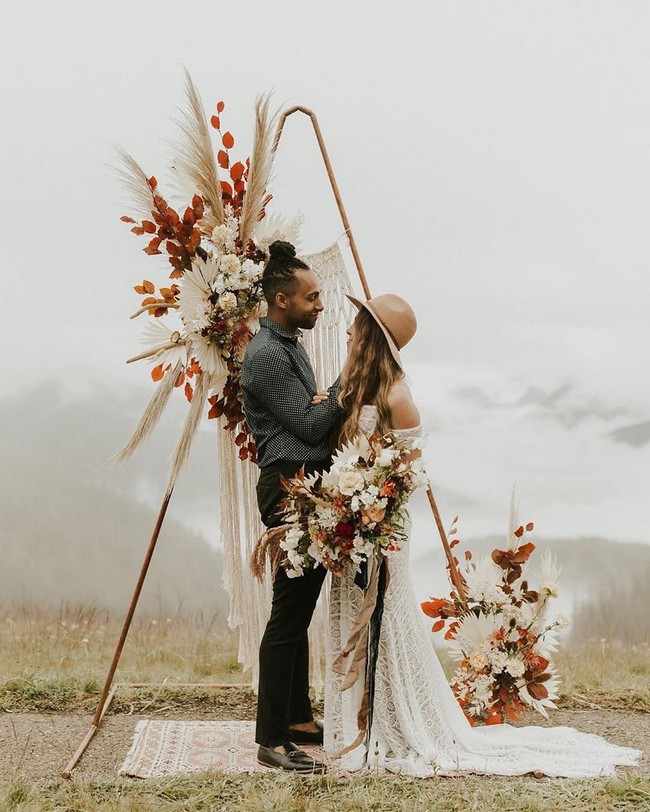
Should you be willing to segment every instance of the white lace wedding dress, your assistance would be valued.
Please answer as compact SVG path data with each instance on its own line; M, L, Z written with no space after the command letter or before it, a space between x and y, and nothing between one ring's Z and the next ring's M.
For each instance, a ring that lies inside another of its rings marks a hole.
M346 770L370 769L423 777L469 772L502 775L519 775L535 771L554 777L590 777L613 774L615 765L634 765L640 756L639 751L610 744L601 737L565 727L543 728L539 726L517 727L506 725L472 727L461 710L439 663L415 595L409 571L409 544L389 559L390 581L385 596L376 674L374 713L367 764L363 744L336 761L336 754L357 738L357 715L363 691L363 675L351 689L341 692L342 677L333 672L332 663L346 643L362 604L363 594L350 577L332 577L325 703L325 750L336 766ZM363 406L361 430L371 434L376 424L375 406ZM420 436L419 428L395 432L404 438Z

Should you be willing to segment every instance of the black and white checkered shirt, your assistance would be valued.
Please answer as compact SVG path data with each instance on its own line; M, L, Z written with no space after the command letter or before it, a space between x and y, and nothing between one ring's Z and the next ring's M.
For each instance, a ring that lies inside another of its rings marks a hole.
M298 340L300 333L293 334L269 318L260 318L260 329L248 346L242 367L241 380L246 418L255 437L258 453L258 466L264 467L277 462L319 462L330 458L328 435L341 412L337 402L338 381L329 388L329 399L316 406L311 406L311 400L317 390L315 376L307 353Z

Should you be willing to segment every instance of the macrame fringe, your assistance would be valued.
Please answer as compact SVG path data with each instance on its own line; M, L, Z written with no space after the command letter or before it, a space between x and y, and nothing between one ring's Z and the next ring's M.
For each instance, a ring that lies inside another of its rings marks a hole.
M224 553L223 585L229 595L229 628L239 630L238 659L244 669L251 672L251 686L257 689L259 645L270 613L272 593L272 567L267 557L259 556L258 567L262 579L252 576L250 565L258 540L266 534L259 517L256 492L259 470L255 464L240 460L230 432L224 430L224 420L220 417L217 442L221 480L219 493L221 518L220 529ZM319 388L327 387L338 377L342 365L345 329L351 319L353 308L344 294L353 292L338 244L334 244L323 252L302 257L318 275L327 308L323 313L316 328L303 334L303 341L314 367ZM317 696L321 696L324 688L324 667L326 651L327 621L329 611L328 588L327 583L322 590L309 630L310 664L310 681Z

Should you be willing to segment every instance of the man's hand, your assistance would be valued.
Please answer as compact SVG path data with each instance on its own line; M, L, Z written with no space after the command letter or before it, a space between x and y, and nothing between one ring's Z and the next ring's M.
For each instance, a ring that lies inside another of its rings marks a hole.
M311 405L314 406L318 405L328 399L329 395L328 391L318 391L313 397L311 401Z

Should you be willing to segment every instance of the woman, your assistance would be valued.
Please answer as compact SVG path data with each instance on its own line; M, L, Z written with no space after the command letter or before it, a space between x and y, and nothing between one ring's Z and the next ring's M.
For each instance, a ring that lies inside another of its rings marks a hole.
M612 774L616 765L634 765L641 753L613 745L598 737L568 728L514 727L507 725L471 727L449 686L425 628L409 574L408 543L389 558L389 582L385 593L375 676L373 714L368 753L362 745L340 755L358 736L357 718L364 690L363 679L341 692L343 679L332 667L346 643L363 604L364 595L351 576L333 577L330 598L330 633L325 704L325 747L328 757L344 769L377 769L423 777L466 772L505 775L541 772L549 776L584 777ZM339 402L345 412L338 443L347 442L360 432L383 433L390 429L403 439L420 437L420 418L404 376L399 351L415 334L416 318L408 303L391 293L363 302L352 299L359 312L349 332L348 357L340 380Z

